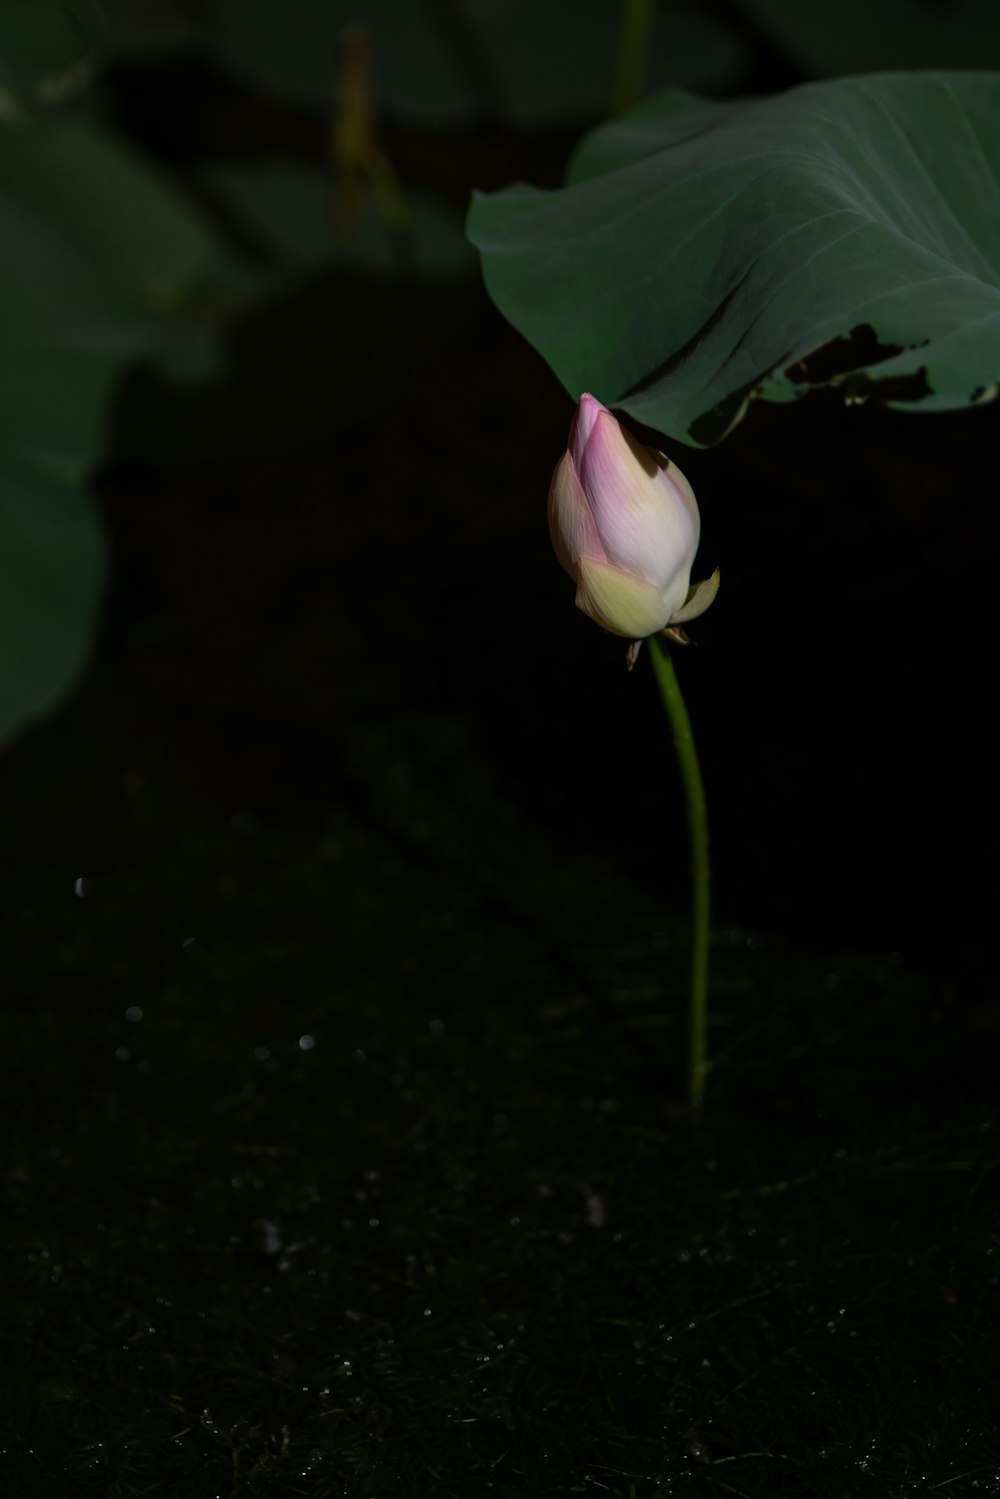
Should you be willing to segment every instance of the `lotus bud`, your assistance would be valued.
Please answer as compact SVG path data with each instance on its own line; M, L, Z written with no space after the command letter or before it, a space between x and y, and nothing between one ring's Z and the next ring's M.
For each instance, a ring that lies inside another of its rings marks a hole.
M568 448L557 466L550 486L548 506L551 537L558 559L577 584L576 606L607 631L637 642L659 631L675 640L686 641L681 625L703 613L713 601L719 585L719 573L692 588L689 581L700 535L700 516L692 488L679 468L663 454L640 444L597 399L586 393L580 399L570 431Z

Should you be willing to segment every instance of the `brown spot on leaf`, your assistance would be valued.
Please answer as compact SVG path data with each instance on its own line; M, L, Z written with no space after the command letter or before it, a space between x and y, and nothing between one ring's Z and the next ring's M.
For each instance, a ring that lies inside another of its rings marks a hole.
M927 367L922 365L913 373L874 379L862 371L850 376L842 385L845 402L858 404L870 401L902 403L916 402L924 399L932 393L927 376Z
M836 337L786 368L784 375L795 384L827 384L846 374L884 362L903 352L903 346L881 342L872 326L866 323L855 326L846 337ZM920 347L924 345L916 344L908 347Z

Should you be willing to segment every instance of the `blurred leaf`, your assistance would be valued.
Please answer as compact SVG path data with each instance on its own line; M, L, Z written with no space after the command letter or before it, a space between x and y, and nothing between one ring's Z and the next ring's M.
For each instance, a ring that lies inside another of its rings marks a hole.
M886 69L957 68L1000 68L1000 9L994 0L881 0L839 0L836 5L808 5L799 0L740 0L740 5L766 37L809 75L828 76Z
M80 119L38 119L0 130L0 272L5 292L0 308L0 672L0 742L56 702L74 681L92 641L105 562L100 527L85 490L87 476L103 452L110 404L122 370L137 358L165 358L184 343L188 322L202 343L213 320L248 284L195 214L158 177L108 135Z
M237 271L206 222L172 188L165 176L105 130L79 117L40 121L36 128L9 129L0 134L0 189L33 214L49 239L67 244L72 260L97 282L112 288L138 311L191 316L193 311L215 312L249 288L248 278Z
M0 0L0 120L15 113L19 103L50 102L74 91L88 80L93 58L101 39L99 12L84 0Z
M106 568L106 548L102 527L90 498L76 485L29 470L13 473L5 461L0 469L0 744L52 707L84 668L97 622Z
M606 114L612 90L622 11L622 0L578 0L570 7L562 0L365 0L282 0L218 0L217 44L226 62L262 89L293 104L328 112L332 104L336 66L345 27L361 22L371 36L381 108L398 119L432 128L451 127L485 115L534 126L583 121ZM649 87L670 81L690 88L719 89L734 82L747 59L745 46L735 33L691 3L676 0L656 13L650 52Z
M486 285L503 313L543 354L575 398L584 388L676 439L701 445L724 437L754 395L785 402L820 384L840 385L847 398L946 411L990 396L1000 373L1000 77L987 74L874 75L809 85L769 98L714 105L672 90L585 139L572 165L567 188L549 193L522 186L473 200L468 233L482 255Z
M346 246L335 243L332 179L314 166L281 156L220 162L202 169L201 178L216 200L232 215L241 230L280 270L295 271L334 261L380 275L399 275L403 251L403 268L426 277L468 277L476 272L475 261L463 231L462 214L446 202L418 189L405 193L410 230L402 246L389 232L369 191L359 233Z

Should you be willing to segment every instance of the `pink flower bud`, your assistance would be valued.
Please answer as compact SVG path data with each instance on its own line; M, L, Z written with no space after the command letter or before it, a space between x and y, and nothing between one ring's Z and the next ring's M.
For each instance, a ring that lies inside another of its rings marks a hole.
M698 616L710 605L718 586L718 573L692 590L690 575L700 535L700 516L692 488L677 466L659 452L641 445L597 399L586 393L580 399L570 432L569 446L555 470L549 492L550 533L558 559L577 584L576 606L609 632L635 641Z

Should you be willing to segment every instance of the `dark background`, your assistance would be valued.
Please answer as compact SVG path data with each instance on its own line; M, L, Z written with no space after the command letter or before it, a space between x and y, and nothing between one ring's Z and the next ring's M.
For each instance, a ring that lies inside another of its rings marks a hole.
M626 677L622 649L574 612L570 585L549 554L544 497L571 407L551 375L476 293L465 292L462 321L443 348L416 356L411 378L385 412L342 431L334 449L161 470L129 463L108 469L99 486L119 564L100 655L126 680L130 734L163 736L191 784L223 806L309 819L322 799L341 792L343 726L386 709L459 713L509 796L567 841L614 862L676 903L685 899L685 837L670 744L645 666ZM989 960L997 894L992 584L998 550L993 476L986 456L997 424L994 409L936 417L849 408L817 395L792 411L757 407L719 450L678 455L700 498L704 532L697 573L722 566L724 590L680 663L709 786L720 919L903 950L949 964Z
M341 787L343 727L387 706L459 713L509 794L539 819L678 902L685 897L685 852L671 753L645 673L623 677L620 648L578 618L545 539L544 497L572 406L536 355L502 322L475 281L454 285L404 274L378 281L331 268L235 329L225 383L183 396L139 372L120 394L109 463L96 485L114 542L116 570L98 657L122 683L129 735L162 737L191 785L226 807L308 818ZM701 498L701 573L722 566L724 590L681 665L709 783L720 919L892 948L961 968L988 962L996 897L991 577L997 554L993 408L936 417L841 406L835 395L813 395L791 410L755 407L729 440L713 451L674 450ZM136 141L183 177L204 160L281 150L316 162L327 148L324 121L256 95L206 54L188 53L154 66L113 68L106 84L113 114ZM431 134L382 120L383 142L405 189L426 188L453 204L517 178L556 186L576 129L523 130L490 119L488 103L471 128ZM739 34L742 64L728 92L768 91L800 81L801 67L744 17L719 6L719 19Z
M95 493L112 540L113 572L97 648L78 693L9 748L0 767L5 887L5 1251L15 1286L0 1320L5 1479L20 1496L531 1494L927 1495L967 1477L995 1494L996 1212L992 1189L997 1014L996 405L940 417L843 405L829 393L783 408L761 405L715 450L671 449L697 491L704 526L696 577L722 567L722 591L678 661L707 780L714 855L713 1072L703 1120L684 1114L688 846L673 754L647 660L627 675L623 647L580 615L546 538L545 496L573 408L544 363L497 315L477 280L329 261L270 294L230 330L224 374L192 386L137 368L120 388ZM276 152L324 163L328 119L249 84L204 44L150 58L111 58L100 105L266 272L267 258L206 185L202 164ZM379 135L404 187L452 206L518 178L553 186L586 117L541 125L506 117L486 86L483 106L461 125L421 129L382 109ZM740 43L718 93L791 87L808 68L736 6L707 7Z

